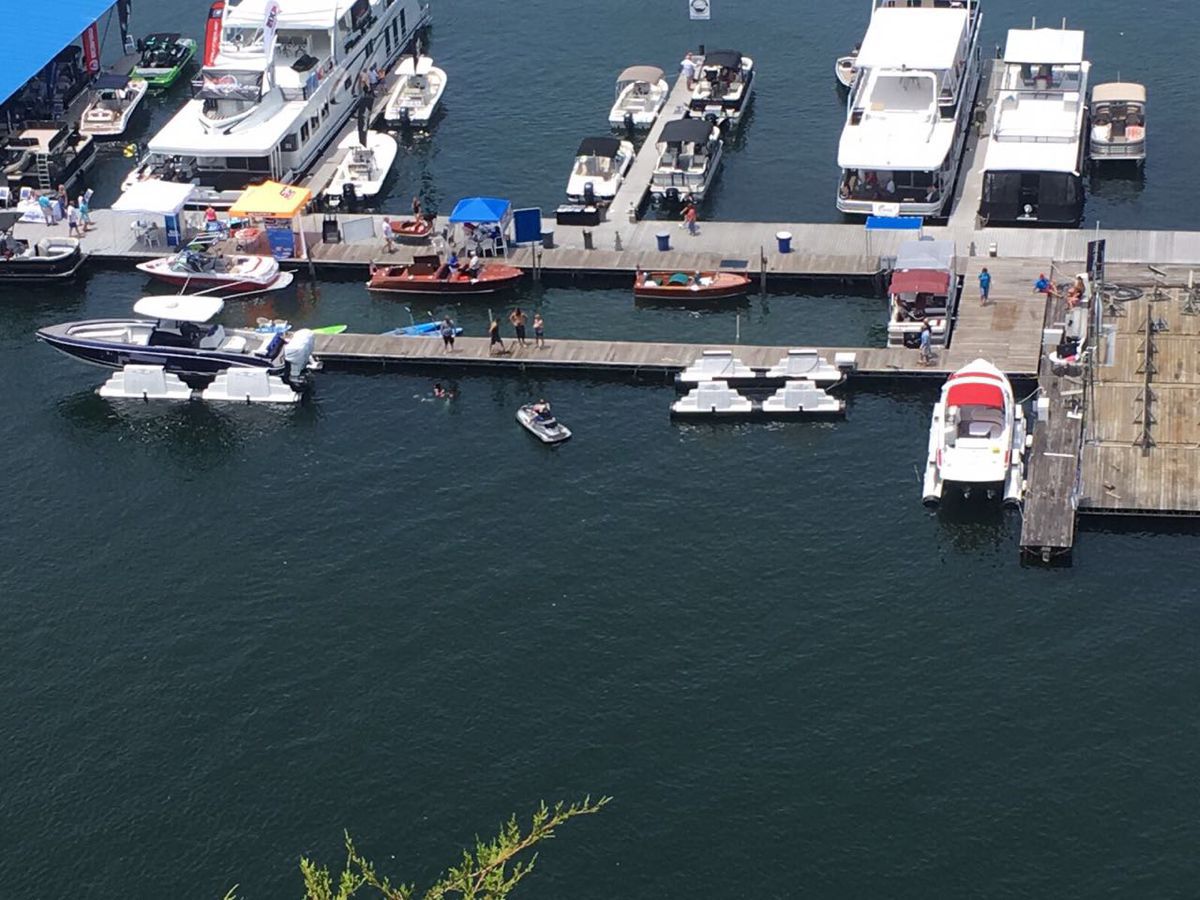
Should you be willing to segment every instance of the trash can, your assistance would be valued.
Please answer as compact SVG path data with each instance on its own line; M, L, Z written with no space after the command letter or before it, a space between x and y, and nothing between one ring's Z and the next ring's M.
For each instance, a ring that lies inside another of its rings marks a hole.
M541 235L541 242L544 249L553 249L554 245L554 229L549 230L542 230Z
M660 251L670 251L670 232L656 232L657 248Z
M780 231L775 234L777 241L779 253L791 253L791 248L792 234L787 231Z
M590 250L594 249L593 236L593 232L588 229L583 229L582 236L585 249Z

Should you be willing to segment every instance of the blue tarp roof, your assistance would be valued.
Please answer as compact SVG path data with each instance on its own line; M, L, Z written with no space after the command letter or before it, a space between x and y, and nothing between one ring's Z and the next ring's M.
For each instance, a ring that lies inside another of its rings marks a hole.
M4 63L0 70L0 103L5 102L15 94L66 46L78 41L83 31L116 4L116 0L54 0L50 2L24 4L20 11L19 21L12 21L10 35L14 39L6 42Z
M901 216L868 216L865 227L869 230L920 230L923 221L921 217Z
M456 205L450 217L450 223L490 223L502 221L509 211L510 202L505 199L486 197L474 197L461 199Z

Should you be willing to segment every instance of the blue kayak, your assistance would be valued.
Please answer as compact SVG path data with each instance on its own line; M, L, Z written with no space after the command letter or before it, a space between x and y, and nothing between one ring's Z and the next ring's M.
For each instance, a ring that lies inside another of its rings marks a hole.
M440 336L441 322L429 322L405 326L396 328L382 333L383 335L394 336ZM463 329L455 326L454 331L455 336L462 334Z

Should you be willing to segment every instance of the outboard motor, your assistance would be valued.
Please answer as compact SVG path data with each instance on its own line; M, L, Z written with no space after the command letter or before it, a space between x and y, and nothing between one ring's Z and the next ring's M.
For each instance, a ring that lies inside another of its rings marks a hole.
M633 113L627 111L624 115L623 119L624 129L631 134L635 132L635 125Z
M284 349L284 357L286 365L285 380L295 389L299 390L306 382L305 372L312 355L315 339L314 331L307 329L300 329L294 333L291 339L286 342Z
M679 189L673 187L669 187L664 192L666 200L672 204L678 204L680 199Z
M344 204L347 209L355 209L358 195L356 185L352 182L348 182L343 185L342 192L342 199Z
M405 107L400 110L400 122L402 129L408 130L411 125L411 109Z
M583 193L583 197L585 205L592 206L596 206L596 197L594 183L590 181L584 183Z

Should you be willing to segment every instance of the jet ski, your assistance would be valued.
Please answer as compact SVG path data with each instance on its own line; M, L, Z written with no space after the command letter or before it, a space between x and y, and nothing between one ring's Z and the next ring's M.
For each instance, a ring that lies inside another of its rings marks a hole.
M555 444L565 441L570 438L572 434L570 430L559 422L550 412L548 406L540 414L535 408L536 404L526 404L519 408L516 414L517 421L542 442L548 444Z

